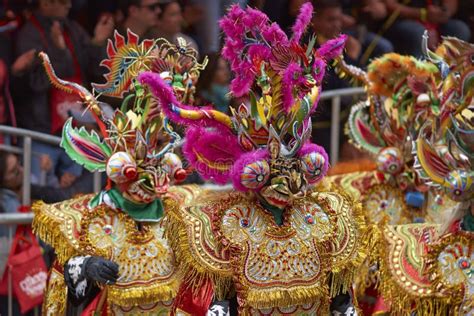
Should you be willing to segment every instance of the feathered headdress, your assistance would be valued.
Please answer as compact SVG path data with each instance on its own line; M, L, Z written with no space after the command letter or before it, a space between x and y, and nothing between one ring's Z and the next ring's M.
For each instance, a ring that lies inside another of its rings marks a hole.
M379 170L389 175L396 175L411 168L412 156L412 140L416 138L419 128L423 123L425 118L439 111L437 88L438 70L436 66L428 62L420 61L413 57L389 53L375 60L368 66L368 73L356 67L345 64L341 59L338 64L338 71L343 77L348 76L354 80L363 84L367 92L367 101L361 102L352 107L346 130L352 142L358 147L376 156Z
M428 59L436 63L439 68L443 73L443 81L439 88L442 96L439 114L429 118L422 127L416 142L416 166L420 176L434 186L444 188L452 199L458 201L468 201L474 197L474 114L472 105L474 86L474 45L454 38L445 38L435 53L425 49Z
M109 178L120 186L131 186L135 192L140 187L148 187L140 195L145 193L145 197L152 196L158 186L166 191L169 181L185 179L186 173L182 168L180 159L172 152L176 142L181 138L172 129L167 119L163 117L155 101L146 89L134 79L139 73L146 70L156 71L175 92L182 102L192 100L195 83L203 66L197 62L195 51L187 47L186 43L181 38L177 47L163 39L139 41L136 35L129 31L127 40L115 31L115 43L109 40L107 51L109 57L100 64L109 69L105 84L92 84L96 93L90 92L78 84L62 80L57 77L46 53L39 53L48 75L54 87L80 96L86 106L93 114L100 128L100 135L93 131L74 128L71 117L64 125L61 145L72 159L90 171L106 171ZM97 97L102 95L123 98L121 108L116 110L112 117L107 117L102 111Z
M169 118L188 127L184 148L186 156L203 177L221 183L232 181L236 189L243 190L257 190L263 186L269 178L270 170L269 160L278 158L299 159L310 183L318 181L325 173L328 167L327 155L322 148L308 141L311 135L311 126L310 117L317 105L322 80L327 62L342 53L346 37L342 36L326 43L318 49L314 48L315 38L311 39L307 45L300 44L300 40L311 19L312 13L312 4L306 3L302 7L293 29L293 36L289 39L278 25L269 21L267 16L255 9L233 6L219 23L226 36L222 56L229 61L235 79L231 82L231 94L237 97L248 96L250 100L249 106L243 104L233 111L231 116L210 108L195 108L184 105L176 99L171 89L154 73L144 73L139 78L141 83L148 84Z

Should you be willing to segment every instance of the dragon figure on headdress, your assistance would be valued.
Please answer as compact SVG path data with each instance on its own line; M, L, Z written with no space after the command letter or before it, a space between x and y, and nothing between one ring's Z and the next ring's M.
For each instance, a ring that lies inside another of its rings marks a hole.
M80 96L86 109L91 111L99 127L97 132L75 127L72 118L66 122L63 129L61 145L70 157L91 172L106 172L108 180L107 188L96 195L87 195L50 205L39 202L34 207L35 216L33 226L37 235L56 249L57 259L52 269L45 297L44 309L47 314L62 315L75 315L78 308L87 306L86 310L115 315L145 313L160 314L169 312L181 281L175 265L174 251L169 245L164 233L167 212L191 203L201 189L194 186L177 187L170 185L183 181L187 174L180 159L173 151L180 141L180 137L172 128L168 120L162 115L158 105L146 86L142 86L135 78L143 71L154 71L182 102L192 102L195 84L201 70L206 65L197 63L195 51L188 48L183 40L176 46L162 39L139 41L136 35L128 31L126 40L121 34L115 33L115 43L109 40L108 58L101 63L109 70L104 84L94 84L94 92L90 92L80 85L57 78L46 54L40 53L48 76L55 87ZM98 100L99 96L108 96L122 99L122 106L111 115L107 116Z
M427 117L419 129L418 135L414 142L415 169L419 177L423 181L437 194L456 203L454 207L446 207L440 215L442 225L422 224L387 226L384 231L385 249L382 253L382 293L389 301L392 312L409 313L415 310L418 315L472 315L474 311L474 205L473 201L474 195L473 183L474 149L473 137L474 133L472 94L474 86L474 45L452 38L445 38L436 51L432 52L427 49L425 37L425 50L428 60L438 66L442 79L438 87L438 93L440 100L438 111Z
M376 172L359 172L335 176L333 179L360 197L369 213L368 217L375 223L379 223L386 217L391 224L407 223L424 220L426 205L425 199L426 185L419 178L413 167L414 159L412 155L413 141L427 118L440 113L440 98L438 88L440 77L440 70L431 62L418 60L413 57L389 53L369 63L367 72L354 66L348 65L341 59L338 63L338 71L344 76L349 76L352 80L363 84L367 92L367 100L359 102L352 107L346 130L353 145L373 156L376 163Z

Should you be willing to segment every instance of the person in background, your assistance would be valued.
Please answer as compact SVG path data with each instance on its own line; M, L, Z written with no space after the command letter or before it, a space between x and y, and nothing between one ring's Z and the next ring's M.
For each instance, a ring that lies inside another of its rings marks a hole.
M15 154L0 150L0 214L11 213L16 213L21 206L21 202L23 185L23 168L18 158ZM32 185L31 190L31 199L36 200L40 199L52 203L61 201L70 198L79 192L72 187L64 190L48 187L43 187ZM6 260L8 256L11 245L11 239L8 237L9 233L6 225L0 225L0 253L2 257L0 261L0 271L3 271ZM43 256L48 266L50 264L54 255L52 248L40 241L40 243L44 249ZM0 315L8 315L8 296L0 296ZM18 303L14 299L13 304L13 315L21 315ZM51 164L47 155L43 155L41 158L43 168L47 168L47 164ZM25 314L28 315L34 315L34 310ZM12 227L12 234L14 234L16 227ZM0 280L2 279L3 273L0 273Z
M4 151L0 151L0 214L11 213L16 213L21 205L20 201L22 186L23 169L15 155ZM2 280L3 274L11 245L11 240L9 237L8 226L4 225L0 225L0 253L2 257L0 269L2 272L0 275L0 280ZM0 315L8 315L8 297L6 296L0 295ZM13 315L22 315L17 301L14 298L12 307L13 309ZM11 227L12 236L15 233L16 227ZM33 310L27 314L28 315L33 315Z
M194 27L199 44L201 49L200 52L203 55L207 55L211 53L219 52L221 47L220 34L221 31L217 22L232 4L239 4L242 8L247 4L247 0L186 0L187 9L187 22L194 22ZM196 15L199 19L193 19L192 15Z
M205 69L202 71L196 87L197 105L205 106L211 104L219 111L227 113L229 112L230 99L229 95L230 73L227 62L217 53L213 53L208 56L209 61Z
M361 66L365 66L371 58L375 58L387 53L393 52L394 48L390 41L382 36L383 32L377 35L379 22L386 18L388 13L387 9L383 0L341 0L340 3L343 10L343 32L352 36L360 42L362 47L361 53L358 58L358 62Z
M4 213L15 213L20 206L20 202L23 179L23 169L18 159L14 154L3 151L0 151L0 205ZM1 232L6 226L0 225ZM4 235L2 232L0 235Z
M340 1L336 0L313 0L313 5L316 9L316 13L314 14L312 19L313 31L316 35L318 44L320 45L331 39L332 39L339 35L343 30L346 17L343 12L343 9ZM362 45L355 37L348 35L345 48L345 53L350 59L349 63L357 64L357 61L362 51Z
M178 44L177 39L179 37L184 38L191 48L196 49L194 50L199 51L198 47L195 41L190 37L182 33L183 16L180 4L177 0L162 0L159 5L161 9L161 13L159 13L158 17L158 21L155 27L151 29L148 35L149 38L165 38L170 42L174 44Z
M105 47L106 41L112 34L114 23L110 16L103 16L96 25L92 40L81 26L67 18L71 5L70 0L39 0L37 9L30 19L19 32L16 39L15 55L19 56L32 50L38 52L43 51L48 54L59 77L80 83L87 83L102 76L103 70L98 66L100 61L105 57ZM31 130L49 134L59 134L63 123L67 117L67 111L71 108L83 106L65 92L52 88L48 78L39 60L35 58L29 67L12 78L12 89L15 107L19 126ZM53 167L47 178L47 185L66 187L81 173L81 168L70 160L58 146L53 146L38 142L33 142L32 148L34 152L48 154L53 163ZM41 170L38 156L32 156L32 183L39 183Z
M270 20L274 21L280 25L287 35L291 35L291 28L295 21L297 15L301 6L309 0L254 0L250 1L250 5L260 9L267 14ZM319 8L315 7L315 11L319 11Z
M344 16L341 4L338 0L313 0L313 4L317 11L313 16L312 23L313 31L317 37L317 45L319 46L323 44L327 41L336 37L342 32L344 24ZM331 136L331 100L325 100L320 102L313 119L313 139L317 139L318 143L325 148L325 150L330 154ZM348 64L358 65L358 59L362 52L362 46L360 42L352 36L348 35L344 52L344 59ZM342 79L337 75L333 69L329 67L326 71L322 88L325 91L350 87L348 81ZM339 142L339 147L346 143L347 139L343 132L345 123L347 119L352 101L352 97L342 97L341 102Z
M423 33L427 29L430 35L430 48L437 46L440 36L452 36L468 42L470 38L470 31L467 25L463 22L453 18L458 9L458 0L413 0L408 2L396 0L384 0L391 15L399 15L391 27L387 30L386 37L391 40L395 47L396 51L403 54L412 55L418 58L423 57L421 41Z
M127 28L129 29L141 38L143 38L151 28L156 26L158 22L158 17L161 12L160 1L156 0L121 0L119 3L119 11L122 16L122 21L119 25L118 30L122 35L126 35Z

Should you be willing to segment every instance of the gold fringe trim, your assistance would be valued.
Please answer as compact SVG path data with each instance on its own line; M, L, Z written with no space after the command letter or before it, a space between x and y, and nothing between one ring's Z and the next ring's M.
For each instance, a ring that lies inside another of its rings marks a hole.
M443 297L439 295L436 290L433 290L433 294L429 296L412 295L403 287L398 284L391 272L388 264L389 260L389 250L390 248L386 240L379 248L379 257L380 283L378 288L390 309L390 315L409 315L413 312L415 312L417 316L433 316L456 315L457 308L453 306L450 298Z
M214 287L215 296L217 300L224 300L229 294L232 289L232 275L230 269L228 274L211 270L203 264L199 260L190 248L193 247L189 244L192 242L189 237L187 227L191 223L186 223L182 216L178 207L170 207L166 206L167 218L166 223L165 234L166 238L174 251L178 268L177 272L179 277L184 280L193 290L197 290L202 286L205 281L210 280Z
M355 284L356 296L361 297L365 295L366 290L370 287L377 289L380 283L380 273L379 269L374 270L373 267L378 266L380 259L380 248L385 246L383 240L383 236L380 227L373 223L368 225L368 232L370 239L367 245L366 245L369 250L369 253L366 259L356 272L355 279ZM388 217L385 217L379 225L383 228L388 221ZM369 219L366 219L366 222L370 223Z
M46 289L45 288L44 301L42 307L42 315L64 315L66 311L67 301L67 287L64 280L63 274L58 271L53 267L50 272L48 283Z
M62 221L51 216L42 209L45 208L50 207L42 201L37 201L32 206L32 208L34 215L32 226L34 234L53 247L60 265L64 265L69 258L79 254L77 250L70 244L60 228Z
M351 211L348 215L356 229L357 233L356 248L350 258L344 262L344 266L332 267L330 269L332 273L330 277L330 296L334 297L342 292L346 292L351 289L358 274L364 263L377 246L380 239L380 234L378 229L373 225L368 223L361 203L356 201L353 196L349 194L341 187L331 183L328 192L334 192L342 196L351 207ZM342 216L342 214L338 214L338 216Z
M154 303L158 301L168 301L176 297L177 291L179 287L180 279L176 279L165 284L161 282L156 282L152 285L133 288L133 287L122 288L112 285L107 287L108 293L107 300L111 303L120 306L135 306Z
M276 306L281 307L287 307L297 305L301 305L314 303L319 297L323 300L327 299L328 293L328 289L326 285L322 284L316 284L309 287L301 287L284 290L280 288L277 288L273 290L261 290L249 289L245 296L245 300L246 305L259 309L271 308Z

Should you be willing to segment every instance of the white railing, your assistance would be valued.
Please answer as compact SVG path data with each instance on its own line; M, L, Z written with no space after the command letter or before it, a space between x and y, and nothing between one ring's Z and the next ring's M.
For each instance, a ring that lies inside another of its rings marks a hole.
M321 94L321 100L331 99L331 132L330 151L329 155L330 159L330 163L334 166L338 162L339 154L339 139L341 131L340 130L340 122L341 100L342 97L351 96L360 96L366 93L364 89L360 87L358 88L349 88L326 91Z
M24 173L23 184L22 201L23 205L30 205L31 201L30 195L31 177L31 170L32 142L33 140L55 145L59 145L61 138L53 136L23 129L0 125L0 134L9 135L23 138L23 144L22 149L10 146L0 145L0 150L6 150L17 153L22 153ZM359 96L365 94L364 88L348 88L323 92L321 96L321 100L331 99L332 112L331 115L331 143L330 154L331 164L333 165L338 161L339 153L340 120L341 98L347 96ZM9 239L11 240L14 233L14 226L20 224L31 224L33 217L33 213L11 213L7 214L0 214L0 225L8 225ZM13 316L12 307L12 290L11 277L8 280L8 316ZM94 189L97 193L101 187L100 173L94 173ZM39 312L35 309L35 315Z
M31 201L31 161L33 152L32 151L32 140L36 141L59 146L61 139L60 137L50 135L29 130L2 125L0 125L0 134L12 136L23 139L22 144L23 144L22 149L13 146L5 145L0 145L0 149L16 153L21 153L23 158L23 180L22 203L24 205L30 205ZM93 187L95 192L99 191L101 187L101 177L100 173L94 173L93 182Z

